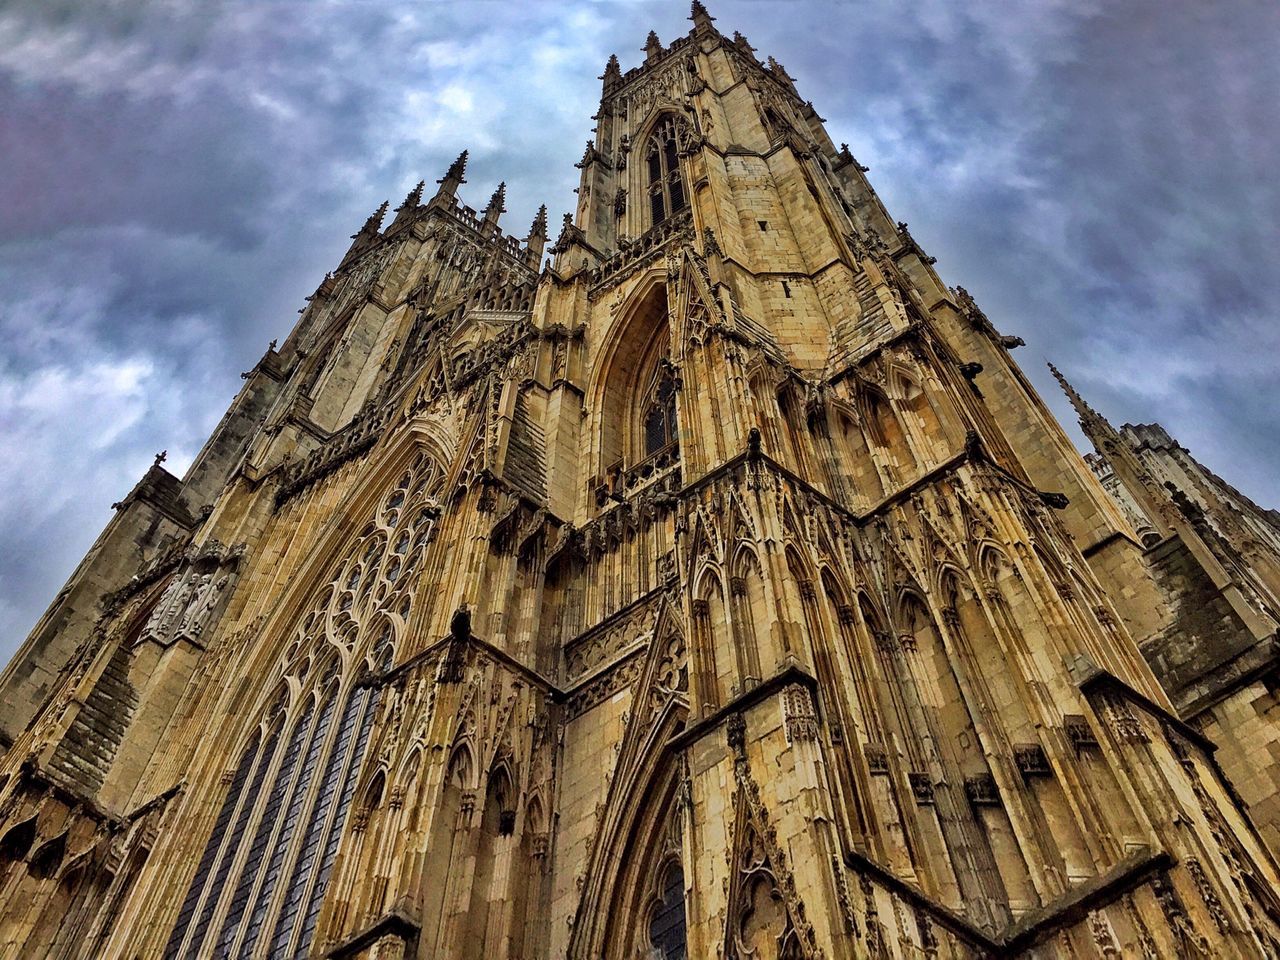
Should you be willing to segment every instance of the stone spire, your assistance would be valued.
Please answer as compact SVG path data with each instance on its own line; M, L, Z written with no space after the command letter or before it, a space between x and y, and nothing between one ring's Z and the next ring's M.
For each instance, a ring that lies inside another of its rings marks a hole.
M344 265L366 250L378 240L382 223L389 206L389 202L385 201L370 215L357 233L351 236L352 242L340 265Z
M506 186L504 180L496 188L483 212L484 222L496 225L501 214L506 212L505 205Z
M1072 405L1077 415L1080 425L1090 440L1094 442L1094 433L1099 432L1115 433L1108 421L1088 404L1053 363L1049 362L1047 366Z
M535 264L540 262L548 238L547 233L547 208L545 204L539 207L531 226L526 242L526 249L529 260Z
M400 206L395 209L397 214L396 221L400 220L407 216L411 215L417 209L420 204L425 184L425 180L420 180L410 191Z
M449 167L443 178L438 180L439 187L436 194L436 199L447 198L454 198L458 186L466 182L464 177L466 165L468 158L468 151L464 149Z
M389 208L389 201L384 200L382 204L368 218L357 234L352 235L352 239L376 235L379 231L382 223Z
M694 25L694 31L700 33L710 32L716 30L712 22L716 19L711 16L703 3L699 0L692 0L692 7L690 19Z
M599 79L603 80L603 91L607 93L621 83L622 77L619 61L616 54L611 54L608 61L604 72Z
M1053 363L1048 363L1048 367L1075 410L1082 431L1098 453L1107 460L1117 478L1124 486L1157 531L1163 536L1169 533L1170 506L1166 495L1159 488L1137 455L1121 435L1104 416L1090 406Z
M662 54L664 49L662 44L655 31L651 30L648 35L645 45L644 50L646 54L646 59L651 60Z

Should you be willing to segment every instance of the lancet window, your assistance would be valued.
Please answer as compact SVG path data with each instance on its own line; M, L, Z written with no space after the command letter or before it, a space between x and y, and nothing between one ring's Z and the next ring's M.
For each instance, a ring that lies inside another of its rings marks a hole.
M675 382L670 361L663 357L658 363L654 375L641 404L642 411L643 457L647 459L661 452L677 441L676 402Z
M660 898L654 906L649 925L649 938L655 960L687 960L687 936L684 897L684 875L679 861L673 861L668 865L659 890Z
M278 665L281 682L240 754L165 951L166 960L207 955L282 958L308 956L379 701L376 680L390 668L413 601L414 591L437 516L433 495L441 478L434 462L421 454L382 500L358 538L330 570L330 576L305 608Z
M656 225L684 210L687 205L687 197L679 165L679 127L675 116L667 116L661 120L648 139L646 151L647 186L649 194L652 225Z

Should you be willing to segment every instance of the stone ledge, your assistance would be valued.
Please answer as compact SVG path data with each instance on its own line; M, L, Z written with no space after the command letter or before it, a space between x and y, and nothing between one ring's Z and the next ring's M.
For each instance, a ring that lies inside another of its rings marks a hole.
M1027 914L994 936L990 935L914 886L863 855L855 852L845 853L845 864L852 869L873 875L876 881L910 902L951 933L993 957L1010 957L1030 948L1061 928L1083 920L1089 912L1138 887L1154 873L1172 868L1174 859L1165 851L1153 852L1145 847L1122 860L1104 873L1072 888L1053 902Z
M400 910L393 909L367 927L331 949L324 956L333 960L355 956L384 937L396 937L406 946L406 954L411 955L416 951L416 942L421 928L417 922Z
M791 684L798 684L807 688L816 695L818 686L816 678L793 661L777 673L737 696L708 716L693 724L671 739L666 746L673 750L681 750L687 748L717 728L734 715L742 713L759 703L779 693Z

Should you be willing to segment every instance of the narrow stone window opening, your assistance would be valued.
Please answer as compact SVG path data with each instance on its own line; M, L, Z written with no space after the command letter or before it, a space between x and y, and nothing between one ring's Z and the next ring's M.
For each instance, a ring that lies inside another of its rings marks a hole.
M646 153L646 167L652 224L656 225L684 210L688 203L679 164L679 128L675 117L665 117L650 136Z

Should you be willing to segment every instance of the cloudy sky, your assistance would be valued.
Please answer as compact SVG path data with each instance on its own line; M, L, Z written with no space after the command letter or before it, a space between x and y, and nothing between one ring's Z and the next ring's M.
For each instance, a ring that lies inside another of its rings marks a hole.
M507 228L522 236L540 201L557 214L572 208L576 161L589 134L603 64L612 51L632 67L651 27L666 41L689 29L687 2L375 2L371 0L0 0L0 657L7 659L158 449L182 472L271 338L284 337L302 304L370 211L386 197L395 205L418 178L433 181L464 146L473 156L463 198L480 207L500 178L509 182ZM1160 420L1200 458L1266 506L1279 505L1277 388L1280 293L1280 5L1268 0L1126 0L861 0L845 3L708 0L722 30L742 30L760 52L781 60L825 118L834 141L848 141L896 218L907 220L949 283L966 285L1002 329L1028 340L1017 356L1060 414L1069 415L1042 367L1052 358L1114 422Z

